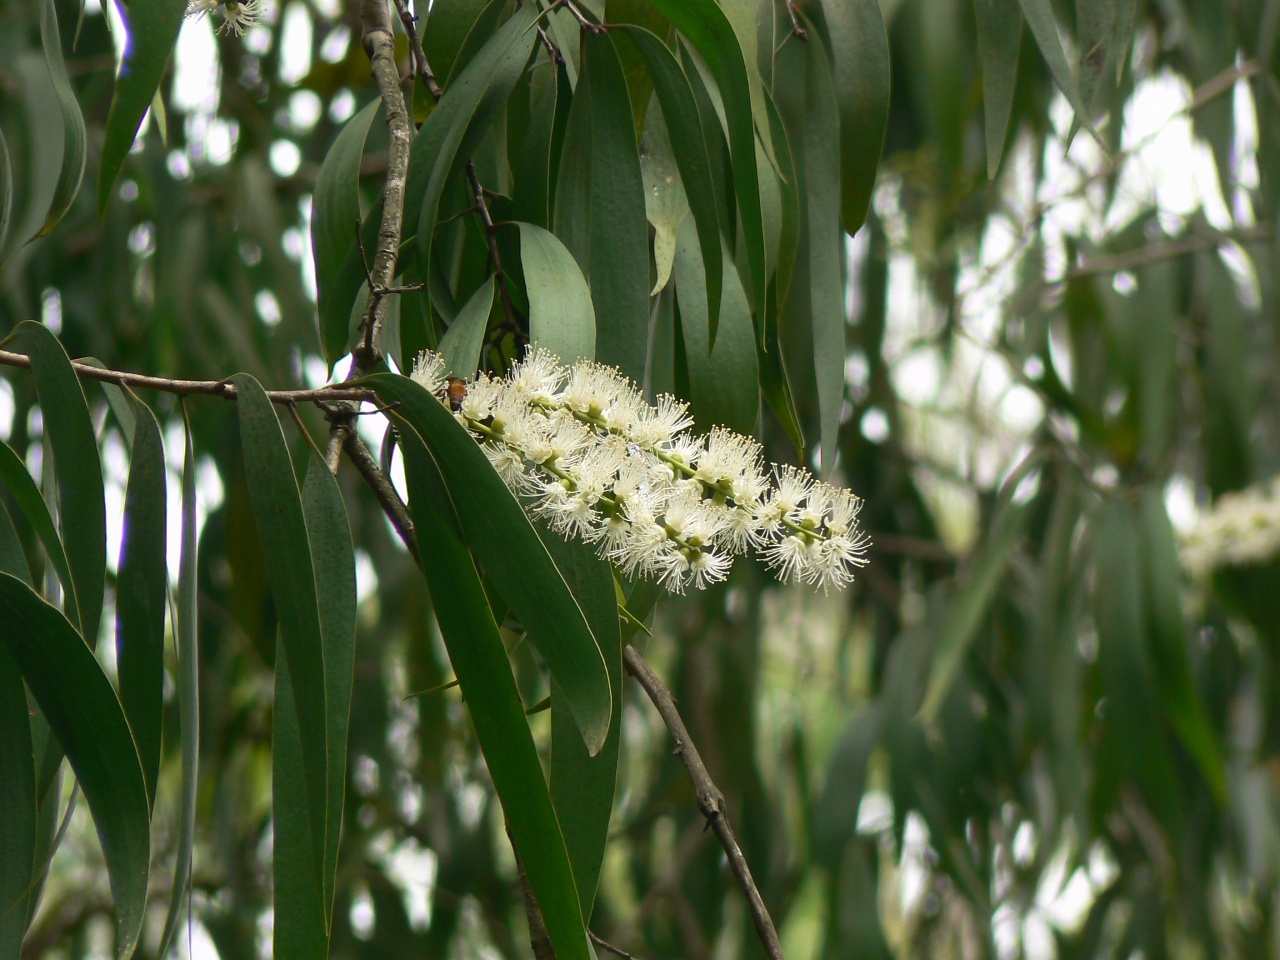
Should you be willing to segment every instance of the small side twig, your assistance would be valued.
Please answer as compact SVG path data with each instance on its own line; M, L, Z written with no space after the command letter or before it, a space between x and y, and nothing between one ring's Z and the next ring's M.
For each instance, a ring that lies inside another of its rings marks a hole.
M710 776L676 706L671 692L634 647L628 644L623 650L623 661L628 672L636 679L658 711L672 738L693 784L699 809L724 849L731 870L746 898L757 934L770 960L785 960L774 924L728 821L725 798Z
M345 441L342 448L378 501L384 512L415 562L420 561L413 521L406 506L395 489L386 473L381 468L359 435L353 432L345 435Z
M497 227L488 207L485 189L480 181L473 162L469 159L465 169L476 201L475 205L484 225L490 258L503 307L507 325L515 332L519 330L518 315L510 296L506 273L503 267L500 251L497 240Z
M801 24L799 20L794 0L783 0L792 25L792 35L803 41L808 41L808 36L807 32Z
M591 931L587 931L592 942L597 946L625 960L640 960L635 955L623 949L612 944Z

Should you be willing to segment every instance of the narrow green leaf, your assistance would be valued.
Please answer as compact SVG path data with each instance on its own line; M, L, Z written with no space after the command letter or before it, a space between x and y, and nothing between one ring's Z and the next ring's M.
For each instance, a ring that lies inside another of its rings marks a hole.
M123 711L111 685L89 648L64 616L19 579L0 572L0 615L9 628L0 634L70 762L90 807L108 870L116 920L116 954L119 959L133 956L145 913L150 847L148 796L140 761Z
M190 427L184 407L184 449L181 518L181 539L175 632L178 667L178 688L182 778L178 824L178 847L167 915L157 957L166 957L176 935L190 889L190 874L194 841L197 794L200 728L199 699L199 669L197 600L198 578L198 551L196 517L196 472Z
M473 439L438 400L409 378L380 373L363 380L386 402L398 402L397 413L410 423L423 439L438 464L468 545L523 626L563 689L589 752L595 756L602 747L611 724L612 700L609 675L599 645L573 595L524 512Z
M120 697L138 748L152 807L154 803L161 745L165 605L167 592L166 539L166 476L164 452L159 425L150 409L135 397L136 422L124 511L124 520L116 586L117 629L116 644Z
M878 699L865 704L848 720L827 764L827 774L822 794L815 805L814 816L815 855L831 869L838 867L846 846L856 836L859 805L865 791L868 764L872 753L879 743L885 710Z
M155 96L181 27L186 7L184 0L134 0L127 6L117 7L126 18L127 44L116 82L105 128L98 178L98 215L104 212L142 121Z
M44 429L52 447L58 483L60 525L73 581L81 631L91 649L96 646L104 589L106 561L106 526L103 478L96 437L81 384L63 347L47 327L32 321L21 322L7 341L31 358L32 369L43 415Z
M456 78L488 36L492 33L505 4L502 0L448 0L442 3L431 3L426 23L421 31L424 50L441 84L447 88Z
M75 589L65 551L51 515L38 487L27 472L25 464L15 451L5 443L0 443L0 481L14 498L17 504L43 545L66 597L66 605L70 619L75 625L79 615L75 600Z
M7 145L1 130L0 133L0 250L3 250L7 239L12 216L13 190L12 167Z
M560 240L550 232L532 224L519 222L521 259L530 307L529 325L531 342L555 352L566 364L581 359L594 359L596 346L596 318L589 289L576 260Z
M813 352L819 420L819 433L822 476L829 477L834 462L844 390L846 346L845 285L842 275L843 243L840 220L840 122L833 83L825 52L819 44L809 43L806 48L807 62L805 93L804 136L805 189ZM864 217L871 186L867 183L858 222Z
M1078 53L1078 84L1082 102L1090 108L1107 92L1101 81L1109 78L1109 59L1111 52L1111 34L1116 24L1117 4L1114 0L1079 0L1075 3Z
M30 584L32 583L30 572L22 545L7 508L2 500L0 500L0 572L7 572ZM5 478L0 472L0 483Z
M563 127L564 116L557 113L567 113L567 100L561 105L561 69L554 64L542 69L534 69L530 75L530 115L519 157L512 171L514 184L512 218L545 228L550 225L551 167L557 125Z
M833 64L840 133L841 222L848 233L854 234L865 222L886 133L890 95L889 46L879 0L823 0L822 8Z
M591 955L569 856L505 650L473 559L450 522L441 514L436 496L438 464L407 421L402 436L410 503L437 621L496 791L558 959L587 960Z
M747 65L732 25L714 0L653 0L654 6L688 38L707 64L715 80L727 119L733 174L748 264L748 301L758 319L758 335L763 340L763 307L767 284L764 234L755 151L755 125L752 101L753 95Z
M299 704L290 679L287 651L280 637L276 661L272 748L272 787L273 843L272 877L274 900L273 955L301 960L326 960L329 950L329 940L325 915L325 893L315 869L315 861L325 859L324 842L320 831L313 830L308 810L310 794L304 745L299 726Z
M326 356L331 362L346 353L348 328L345 316L339 311L326 309L344 259L353 246L355 231L359 228L360 215L358 190L361 160L367 135L381 101L375 98L347 122L326 155L317 178L313 199L311 231L315 268L319 317L330 322L320 331ZM341 324L333 322L334 318L343 319Z
M336 478L330 473L321 457L313 450L302 489L302 499L315 570L319 613L324 648L327 720L328 771L327 816L322 884L324 916L331 914L346 785L348 737L355 658L355 634L357 602L354 550L345 503Z
M455 376L470 378L474 376L479 366L484 338L493 304L495 289L494 277L490 276L476 291L462 308L441 339L438 349L445 361L447 370Z
M79 104L68 77L64 60L54 0L39 0L41 40L50 80L57 98L63 129L63 153L57 182L47 214L37 236L47 235L69 210L82 183L86 161L86 128Z
M38 809L33 749L27 697L19 668L4 644L0 643L0 960L19 960L28 917L27 898L33 883Z
M690 382L692 410L699 430L705 430L719 424L747 435L754 435L759 405L758 373L756 348L746 296L731 258L726 258L725 284L719 328L714 347L710 346L705 278L700 249L693 223L687 219L679 230L675 262L676 293Z
M1022 30L1022 17L1015 0L975 0L979 56L982 64L985 135L988 178L994 181L999 168L1011 114Z
M563 831L576 884L583 917L590 918L604 856L617 780L621 723L613 723L601 752L593 758L588 754L574 724L558 682L551 685L552 736L551 795ZM567 541L555 533L540 529L544 543L581 606L605 655L615 704L622 702L622 671L618 608L610 564L596 556L592 547L577 541Z
M647 219L655 232L653 249L657 276L650 297L661 291L670 281L675 252L677 229L691 211L674 157L668 131L662 115L660 104L655 95L646 113L640 156Z
M977 635L978 628L992 601L1029 514L1025 505L1010 505L997 520L967 580L952 599L935 642L928 684L918 717L928 726L934 723L969 650Z
M643 180L625 77L610 35L585 36L582 73L573 99L555 196L554 230L579 263L589 283L596 315L596 356L638 382L643 379L647 350L649 310L649 256Z
M716 188L712 178L704 131L690 81L677 59L658 37L641 27L626 25L620 30L633 41L646 62L668 131L677 167L696 225L707 277L708 303L712 345L715 340L719 321L723 284L723 268L720 223L716 205Z
M288 660L306 790L306 802L302 809L309 817L309 835L315 838L315 861L310 865L318 888L323 865L328 767L326 675L314 571L305 518L292 464L277 415L260 384L249 374L238 374L231 379L237 391L240 434L247 485L266 560L266 570L279 621L280 642Z
M1087 108L1082 99L1064 52L1050 0L1018 0L1034 39L1055 81L1074 111L1078 120L1105 151L1107 146L1094 128Z

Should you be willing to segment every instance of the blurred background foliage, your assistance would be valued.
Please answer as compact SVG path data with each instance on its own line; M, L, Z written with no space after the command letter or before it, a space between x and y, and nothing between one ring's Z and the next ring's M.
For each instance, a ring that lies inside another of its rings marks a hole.
M837 480L863 496L873 560L853 589L827 597L779 585L745 561L726 585L660 603L646 654L671 683L709 767L725 790L748 857L791 958L1240 958L1280 956L1280 494L1267 484L1277 469L1277 249L1272 222L1280 203L1279 7L1263 0L881 0L893 80L884 144L866 224L832 251L844 293L843 403L823 411L806 299L818 286L796 282L773 317L809 459L829 417ZM212 17L185 23L161 95L99 220L94 189L84 189L50 236L28 245L55 190L62 145L33 3L6 0L0 10L0 119L18 185L0 293L0 334L22 319L42 319L76 356L163 376L216 379L244 369L269 386L320 385L331 373L317 333L310 209L320 167L343 124L375 96L355 5L309 0L272 5L243 39L215 37ZM358 476L341 472L356 547L360 600L347 807L335 906L333 957L526 956L522 899L499 811L416 571ZM178 949L233 960L270 953L271 713L275 618L246 492L233 406L213 399L189 403L199 474L202 743L192 927ZM758 956L747 914L655 713L628 688L618 794L592 930L645 958ZM24 956L110 956L110 899L90 819L81 809L58 853ZM123 30L115 7L57 3L70 81L85 114L90 173L95 172ZM757 62L792 148L826 137L806 93L806 55L781 4L724 0L736 22L758 23ZM500 220L536 218L520 133L548 118L545 73L528 73L473 154ZM505 15L501 4L443 0L419 12L428 57L444 84ZM0 380L0 432L39 475L42 423L29 374L10 370ZM452 295L462 304L485 278L486 235L475 216L451 226ZM651 362L648 382L686 388L702 418L733 390L670 345L670 370ZM117 543L127 461L118 428L101 412L110 542ZM1097 136L1080 126L1021 10L1059 32L1072 88ZM764 370L759 433L772 460L796 461L794 438ZM637 135L653 148L650 97L631 49L618 40ZM386 125L374 121L360 166L362 203L376 201L386 166ZM548 692L534 654L507 637L527 704ZM156 396L176 494L182 444L177 404ZM665 20L638 0L607 0L596 13L666 31ZM519 344L496 308L485 363L499 368ZM552 33L578 70L578 24L558 11ZM177 827L161 802L152 855L168 861ZM670 336L671 293L655 298L656 337ZM177 743L167 745L160 786L177 779ZM827 37L818 4L799 3L799 14L820 23L809 44ZM806 231L795 276L816 268ZM794 170L810 218L826 215ZM514 229L497 234L512 263L520 242ZM540 744L550 741L546 712L530 719ZM583 145L569 120L562 157ZM325 429L316 410L300 410L314 435ZM368 442L380 449L382 429L364 417ZM441 309L416 334L433 343ZM433 106L420 90L413 105L420 122Z

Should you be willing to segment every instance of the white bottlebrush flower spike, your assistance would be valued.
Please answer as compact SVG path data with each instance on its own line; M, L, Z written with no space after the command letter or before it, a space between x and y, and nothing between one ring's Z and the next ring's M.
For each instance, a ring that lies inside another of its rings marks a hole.
M802 468L773 466L771 480L755 440L718 426L705 436L691 435L687 405L665 394L649 405L634 384L614 368L586 360L567 367L548 351L534 347L502 380L481 376L454 407L454 416L475 436L504 482L559 533L591 543L626 575L654 579L676 592L725 580L735 556L755 550L781 580L839 589L853 580L855 570L865 565L869 540L856 525L862 500L848 492L820 482ZM448 404L444 361L425 350L415 362L411 378Z

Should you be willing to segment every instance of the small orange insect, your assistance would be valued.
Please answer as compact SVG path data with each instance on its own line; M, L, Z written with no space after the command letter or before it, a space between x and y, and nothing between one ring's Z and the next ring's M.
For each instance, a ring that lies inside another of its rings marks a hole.
M445 394L452 412L457 412L461 410L463 401L467 394L467 385L464 379L454 376L449 376L446 380Z

